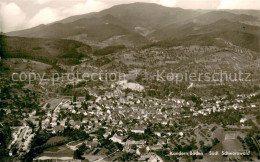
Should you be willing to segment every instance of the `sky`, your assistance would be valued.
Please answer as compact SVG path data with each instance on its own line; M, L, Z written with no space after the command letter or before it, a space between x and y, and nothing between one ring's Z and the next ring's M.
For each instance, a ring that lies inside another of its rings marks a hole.
M70 16L88 13L93 12L97 12L115 5L122 4L138 2L155 3L165 6L170 7L180 7L186 9L255 9L260 10L260 0L0 0L0 32L8 32L13 31L20 30L33 27L42 24L46 24L50 23L66 18Z

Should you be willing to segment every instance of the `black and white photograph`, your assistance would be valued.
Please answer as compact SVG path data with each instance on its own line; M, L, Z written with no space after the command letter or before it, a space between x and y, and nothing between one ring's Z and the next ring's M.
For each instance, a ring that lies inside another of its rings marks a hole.
M7 162L187 162L225 162L260 161L260 0L255 0L0 0L0 162Z

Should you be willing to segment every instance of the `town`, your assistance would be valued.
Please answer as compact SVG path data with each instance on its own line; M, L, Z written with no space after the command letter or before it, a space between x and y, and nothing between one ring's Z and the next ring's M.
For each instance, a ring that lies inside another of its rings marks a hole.
M43 161L80 162L123 162L127 161L154 162L191 161L199 162L224 161L260 161L260 43L260 11L255 3L238 1L227 3L223 0L218 2L195 1L183 2L179 0L153 0L153 3L120 0L112 1L97 0L65 1L52 0L24 1L3 0L0 11L4 18L1 22L0 43L0 161L7 162L12 161L39 162Z
M51 141L52 138L63 139L56 142L57 146L47 145L43 153L33 158L36 160L65 160L72 160L76 157L80 159L91 159L90 161L97 161L100 159L120 157L118 152L124 152L127 156L131 156L138 161L149 160L163 161L157 152L164 149L169 150L168 156L174 156L179 155L180 160L184 157L174 151L174 147L178 147L184 143L191 141L190 145L185 146L185 152L194 151L200 151L193 156L198 158L209 151L202 150L198 149L200 140L193 131L200 131L202 124L193 127L194 123L187 123L184 125L179 122L184 122L189 119L205 118L218 113L246 111L257 109L259 105L259 100L253 100L260 94L259 92L246 95L244 94L237 95L236 98L231 99L226 95L211 97L198 97L194 96L183 98L168 97L164 99L158 99L154 97L145 96L142 92L145 89L136 89L138 83L131 87L133 90L123 88L127 82L117 82L106 88L103 95L99 95L95 93L95 89L88 89L86 96L66 96L55 99L58 101L54 107L47 103L42 103L41 111L46 112L41 115L37 115L36 109L29 113L21 113L24 117L21 126L15 127L12 136L12 140L8 147L10 156L22 157L29 153L33 139L37 132L42 132L49 135ZM232 129L252 129L252 125L258 125L257 121L252 122L253 117L249 115L239 115L238 125L226 125L225 127ZM76 130L82 132L89 138L85 139L76 138L74 142L66 137L62 137L68 129L71 131ZM108 147L103 145L106 140L119 145L114 149L108 150L105 154L100 151L102 147ZM75 155L79 148L84 147L88 148L78 157ZM205 137L209 142L212 137L215 142L219 140L213 136ZM217 123L210 125L209 130L216 129ZM9 109L5 109L6 113L9 114L14 110ZM173 146L172 141L179 140ZM63 155L65 151L71 153Z

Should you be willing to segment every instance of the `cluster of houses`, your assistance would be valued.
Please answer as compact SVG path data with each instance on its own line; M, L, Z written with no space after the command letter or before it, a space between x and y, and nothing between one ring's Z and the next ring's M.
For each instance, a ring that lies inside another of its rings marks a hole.
M54 110L50 110L42 121L41 124L42 129L45 129L52 133L55 133L63 131L65 127L69 126L75 129L83 129L89 133L97 130L102 127L106 127L111 130L114 128L125 130L130 130L136 133L143 133L148 123L160 123L164 125L173 125L175 117L183 112L183 107L189 107L190 112L189 116L208 115L212 113L223 111L230 109L255 108L258 103L251 103L246 105L242 102L246 99L248 99L257 94L245 95L238 95L236 99L230 100L225 96L210 98L202 98L201 109L197 109L194 102L176 98L160 99L149 97L143 97L141 93L133 93L135 92L126 93L117 88L113 88L113 89L104 93L104 95L99 96L95 94L92 94L96 96L94 100L85 101L83 97L77 99L77 101L65 100L58 105ZM139 122L132 127L128 127L125 123L128 121L133 121L134 119ZM68 115L61 116L61 112ZM85 102L85 106L81 105ZM33 123L37 124L35 120Z
M149 122L150 123L159 123L166 126L166 125L173 126L176 117L181 117L184 107L188 107L190 112L189 115L185 113L186 117L201 115L207 115L216 112L223 111L230 109L254 108L258 106L258 103L244 104L244 100L249 99L257 94L245 95L238 95L236 99L232 100L229 99L225 96L210 98L202 98L201 109L197 109L195 103L189 100L174 98L158 99L150 97L143 97L142 93L138 92L132 92L126 93L116 86L106 90L104 94L99 96L93 92L89 93L94 97L86 101L84 97L79 97L75 100L74 98L70 99L65 99L53 109L46 108L47 112L46 116L41 116L41 122L39 122L39 116L36 116L36 111L31 112L27 119L35 125L36 129L40 128L54 134L61 132L63 132L66 127L70 127L74 129L80 129L90 134L102 128L106 131L103 137L109 137L112 141L117 142L123 145L126 152L133 152L137 154L144 155L151 154L151 151L160 149L168 142L159 138L158 143L147 147L146 141L142 140L136 141L132 139L125 140L129 133L144 134ZM10 147L16 143L19 144L20 151L24 151L29 150L30 143L34 135L31 128L25 123L18 131L13 134L14 139ZM154 132L159 137L161 137L161 132ZM141 154L143 148L145 148L145 154ZM182 137L183 133L179 132L178 136ZM116 134L112 135L113 130L116 130ZM93 139L97 141L96 135ZM133 146L138 147L133 150Z
M196 111L192 108L191 107L191 112L192 110L194 116L203 115L205 116L216 112L224 112L229 109L233 109L235 110L240 109L255 108L257 107L257 103L244 104L244 100L248 99L247 100L256 95L256 93L252 93L254 94L244 95L237 95L237 98L233 100L228 99L226 95L224 95L220 97L214 97L212 100L211 98L203 99L204 102L202 104L203 109Z

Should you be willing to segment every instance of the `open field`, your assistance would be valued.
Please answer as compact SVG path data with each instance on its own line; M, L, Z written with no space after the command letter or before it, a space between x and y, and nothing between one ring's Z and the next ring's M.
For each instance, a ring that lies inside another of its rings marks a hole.
M61 103L63 99L57 98L59 99L55 98L51 98L47 100L46 99L46 103L49 103L50 105L50 109L52 110L53 109Z
M56 157L70 157L72 158L73 156L73 152L75 152L70 149L65 145L64 145L62 146L61 146L57 148L46 149L40 156L41 158L41 156Z
M50 144L54 145L54 144L59 142L68 140L68 137L58 136L53 136L55 137L51 137L45 144Z

